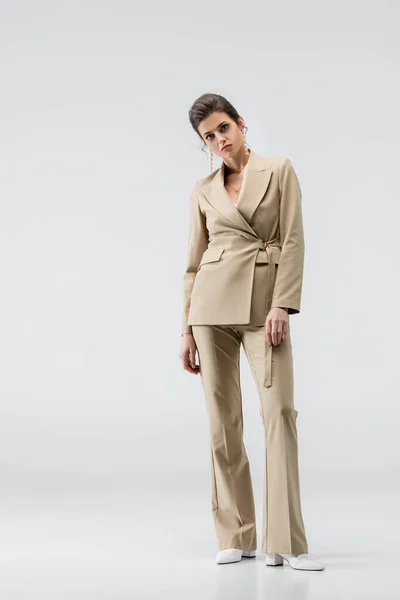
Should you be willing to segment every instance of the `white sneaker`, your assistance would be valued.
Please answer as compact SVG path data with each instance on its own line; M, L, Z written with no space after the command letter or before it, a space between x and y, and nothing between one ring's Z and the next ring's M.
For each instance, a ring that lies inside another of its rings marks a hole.
M239 562L242 557L246 557L250 558L256 556L256 550L243 550L235 548L230 548L219 551L216 556L216 564L222 564L235 562Z
M271 553L266 555L266 566L278 566L283 565L283 559L285 559L293 569L306 570L323 570L326 568L323 564L311 559L308 554L298 554L300 555L290 554Z

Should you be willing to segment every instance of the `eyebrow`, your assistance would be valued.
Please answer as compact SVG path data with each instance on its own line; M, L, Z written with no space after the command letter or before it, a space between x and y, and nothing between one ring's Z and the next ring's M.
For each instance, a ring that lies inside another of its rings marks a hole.
M210 133L212 133L212 131L208 131L204 133L203 136L204 137ZM225 121L222 122L218 125L216 129L218 129L221 125L225 123Z

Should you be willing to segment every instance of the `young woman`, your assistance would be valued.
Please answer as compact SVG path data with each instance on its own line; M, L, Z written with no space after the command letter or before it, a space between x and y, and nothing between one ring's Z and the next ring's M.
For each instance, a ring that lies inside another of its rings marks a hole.
M300 186L291 161L287 158L263 157L249 148L246 141L244 120L223 96L205 93L195 101L189 112L190 123L209 151L212 173L196 182L190 200L188 255L183 284L184 289L181 358L184 370L200 375L210 424L212 509L219 550L216 559L217 564L240 561L242 557L255 557L257 544L254 499L248 458L244 446L239 361L242 344L257 386L260 403L260 412L265 432L265 475L263 509L262 552L266 554L266 565L282 565L284 558L294 569L321 570L325 567L309 557L300 499L296 419L298 414L293 404L293 365L289 315L299 313L303 278L304 244ZM222 158L221 167L213 171L212 160L214 154Z

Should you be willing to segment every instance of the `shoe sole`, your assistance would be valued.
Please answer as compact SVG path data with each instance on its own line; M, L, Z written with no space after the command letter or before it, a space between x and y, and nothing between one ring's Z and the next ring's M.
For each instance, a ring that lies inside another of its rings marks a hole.
M256 550L249 551L245 550L245 552L244 550L241 557L239 560L235 560L218 562L215 564L230 564L238 562L240 562L242 558L255 558L256 556Z
M311 568L304 567L306 568L295 567L290 564L289 560L282 556L278 554L275 554L275 557L271 559L267 557L266 562L266 566L270 566L274 567L278 566L282 566L284 565L284 561L286 561L289 566L293 569L295 570L314 571L322 571L326 568L324 566L320 568L315 568L309 567Z

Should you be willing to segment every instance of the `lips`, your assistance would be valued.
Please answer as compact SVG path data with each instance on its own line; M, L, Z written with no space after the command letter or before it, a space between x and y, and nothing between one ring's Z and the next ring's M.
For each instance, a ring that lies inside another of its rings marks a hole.
M230 148L230 147L233 145L229 144L223 147L222 148L221 150L223 151Z

